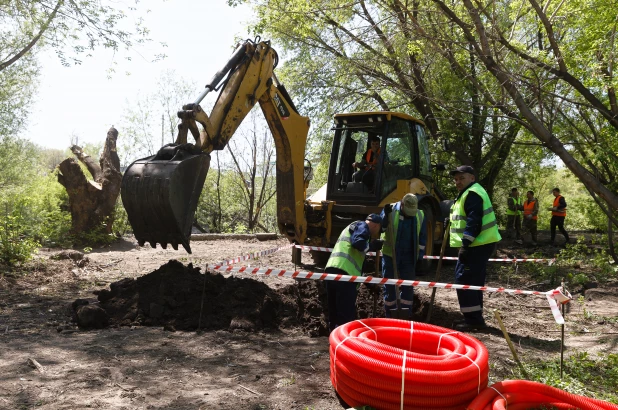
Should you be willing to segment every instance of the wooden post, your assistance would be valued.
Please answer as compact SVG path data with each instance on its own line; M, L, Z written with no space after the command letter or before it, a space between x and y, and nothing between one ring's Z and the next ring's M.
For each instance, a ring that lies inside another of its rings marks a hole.
M560 359L560 377L562 380L563 376L563 372L564 354L564 349L565 329L565 323L561 324L561 338ZM563 305L561 306L563 318L565 317L565 304L561 304Z
M502 331L506 341L516 362L520 368L525 378L528 379L528 375L525 369L519 359L515 349L510 338L501 318L499 311L496 309L493 310L494 314Z
M447 244L447 240L449 232L450 226L450 219L444 230L443 240L441 246L440 256L438 262L434 282L438 282L440 274L444 255ZM425 321L425 323L429 323L432 313L433 307L435 302L435 298L437 287L433 287L431 296L430 303Z

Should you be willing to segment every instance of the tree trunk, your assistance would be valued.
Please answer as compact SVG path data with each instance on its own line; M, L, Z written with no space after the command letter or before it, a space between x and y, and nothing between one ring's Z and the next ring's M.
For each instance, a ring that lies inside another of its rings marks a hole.
M609 216L608 217L608 252L614 261L614 263L618 263L618 256L616 253L614 245L613 228L614 223L613 222Z
M58 182L66 188L69 198L69 206L72 218L72 233L77 234L92 232L112 233L113 223L113 212L120 190L122 176L120 172L120 162L116 150L116 142L119 132L113 127L108 131L104 149L98 164L77 145L72 145L71 150L78 160L84 164L92 175L93 180L89 181L83 173L77 160L73 158L69 158L63 161L59 166Z

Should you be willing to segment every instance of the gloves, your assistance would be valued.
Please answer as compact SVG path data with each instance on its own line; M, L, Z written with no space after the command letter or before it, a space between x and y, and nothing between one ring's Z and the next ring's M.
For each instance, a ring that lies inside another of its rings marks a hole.
M529 220L532 219L532 215L530 214L525 216L527 220L528 218Z
M384 208L385 215L389 215L392 211L393 207L392 204L388 203L390 204L386 204Z
M380 239L374 239L370 244L370 250L375 251L379 251L382 249L384 242L384 240Z
M458 256L459 261L464 264L467 264L468 260L468 248L462 246L459 251Z

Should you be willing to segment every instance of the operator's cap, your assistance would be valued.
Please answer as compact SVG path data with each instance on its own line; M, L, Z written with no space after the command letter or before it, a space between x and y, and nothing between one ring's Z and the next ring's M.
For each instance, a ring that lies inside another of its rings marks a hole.
M373 214L368 215L366 219L368 221L380 224L382 224L382 218L379 214L371 213Z
M417 214L418 206L418 200L416 196L416 195L409 193L404 196L402 200L403 206L403 211L406 216L414 216Z
M474 175L475 173L474 168L468 165L461 165L454 170L450 171L450 175L453 176L458 173L468 173Z

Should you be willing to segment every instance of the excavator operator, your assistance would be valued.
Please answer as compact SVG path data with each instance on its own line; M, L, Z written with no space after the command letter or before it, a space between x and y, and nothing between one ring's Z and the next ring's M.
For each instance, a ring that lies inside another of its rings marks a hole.
M380 139L376 134L369 135L370 147L363 155L361 162L353 162L352 167L360 169L354 173L352 177L354 182L363 182L369 189L371 194L374 191L375 173L379 158L381 154Z

